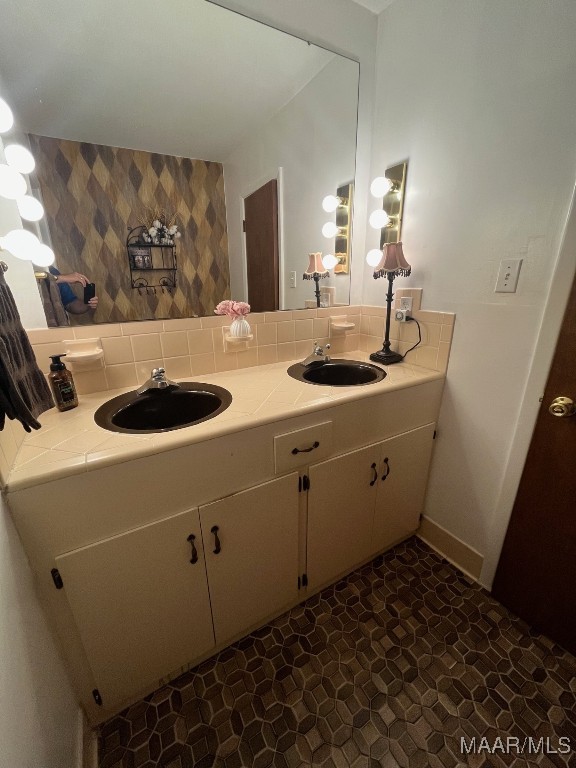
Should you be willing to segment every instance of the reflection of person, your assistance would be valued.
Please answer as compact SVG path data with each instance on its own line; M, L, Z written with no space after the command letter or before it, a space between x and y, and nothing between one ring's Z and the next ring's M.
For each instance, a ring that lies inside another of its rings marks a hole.
M48 271L55 277L55 281L59 288L62 303L66 311L72 314L83 314L89 311L95 311L98 304L98 297L96 296L89 300L88 304L85 304L83 300L78 298L70 286L70 284L79 283L84 287L90 282L86 276L77 272L62 275L56 267L51 266Z

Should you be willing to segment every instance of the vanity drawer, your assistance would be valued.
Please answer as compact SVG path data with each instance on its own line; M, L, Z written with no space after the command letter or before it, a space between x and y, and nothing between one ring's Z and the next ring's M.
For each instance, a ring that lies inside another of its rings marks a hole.
M284 473L315 462L332 454L332 422L328 421L317 425L278 435L274 437L274 448L275 470L276 474Z

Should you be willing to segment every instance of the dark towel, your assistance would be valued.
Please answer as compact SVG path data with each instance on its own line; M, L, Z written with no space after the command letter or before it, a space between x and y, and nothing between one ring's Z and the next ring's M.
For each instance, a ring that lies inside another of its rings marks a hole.
M22 326L13 296L0 269L0 431L4 426L6 417L20 421L27 432L41 427L36 417L54 406L48 383L36 363L33 351L28 338Z

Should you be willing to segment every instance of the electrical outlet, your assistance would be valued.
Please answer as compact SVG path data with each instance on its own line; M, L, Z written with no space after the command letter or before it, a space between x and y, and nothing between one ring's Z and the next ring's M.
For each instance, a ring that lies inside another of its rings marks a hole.
M495 292L516 292L520 271L523 259L503 259L501 262L496 285Z
M290 287L292 288L296 288L297 283L296 282L296 271L292 271L290 274Z
M399 308L411 312L412 310L413 298L411 297L404 296L400 297L400 304Z
M409 311L406 309L398 309L396 310L395 311L395 317L396 321L402 322L406 322L409 316Z

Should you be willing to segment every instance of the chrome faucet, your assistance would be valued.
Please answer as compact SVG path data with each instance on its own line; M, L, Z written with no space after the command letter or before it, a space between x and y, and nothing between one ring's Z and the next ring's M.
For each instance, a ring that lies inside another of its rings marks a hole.
M314 343L314 350L301 364L306 367L309 367L313 365L321 365L330 362L330 356L325 353L325 350L329 350L331 345L327 344L323 347L319 346L317 340Z
M139 388L135 391L140 395L154 389L166 389L170 387L175 388L179 388L178 384L166 378L165 373L165 369L160 367L152 369L151 374L151 378L147 381Z

